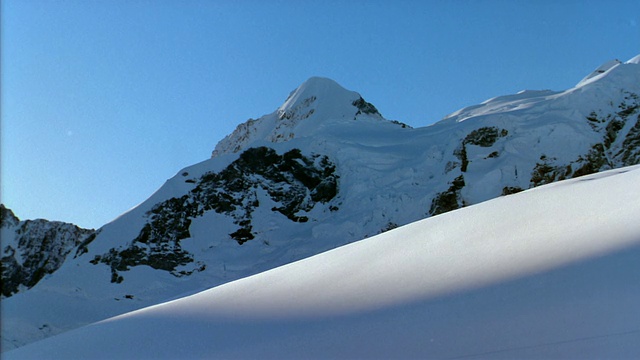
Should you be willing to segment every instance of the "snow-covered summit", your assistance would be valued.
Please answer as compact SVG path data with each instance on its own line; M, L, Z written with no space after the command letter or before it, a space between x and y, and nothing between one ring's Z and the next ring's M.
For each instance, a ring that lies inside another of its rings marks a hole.
M281 106L274 112L256 119L251 119L239 125L232 134L227 136L217 144L213 152L212 157L228 153L235 153L248 148L251 144L284 142L296 138L313 135L321 127L326 126L332 123L357 120L366 121L383 121L383 117L373 105L365 101L357 92L347 90L331 79L320 77L311 77L292 92Z
M311 77L294 90L290 94L282 106L277 111L278 115L285 117L290 116L302 109L315 110L321 110L327 112L323 115L338 116L343 116L347 112L351 112L352 102L360 98L360 95L356 92L345 89L332 79L320 77Z
M411 130L385 119L357 93L344 89L330 79L312 78L296 89L275 112L244 123L217 145L213 158L180 170L146 201L99 230L92 241L83 241L54 273L46 276L33 287L3 299L2 348L6 350L92 322L242 278L384 232L412 222L546 184L640 163L640 66L635 62L615 64L583 83L565 91L527 91L498 97L465 109L431 126ZM503 219L499 217L488 220L487 225Z

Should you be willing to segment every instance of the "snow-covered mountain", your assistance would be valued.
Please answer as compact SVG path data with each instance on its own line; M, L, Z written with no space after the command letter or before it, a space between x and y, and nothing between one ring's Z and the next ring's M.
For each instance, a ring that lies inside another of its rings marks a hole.
M332 80L326 78L312 77L306 81L289 95L282 106L273 113L262 117L256 120L252 119L238 126L234 132L226 137L216 145L212 157L224 154L235 153L250 147L257 141L261 141L267 144L283 142L302 137L316 136L318 127L338 126L346 120L377 122L384 122L385 120L375 107L366 101L356 92L346 90Z
M20 221L11 210L0 204L0 239L2 239L1 267L2 281L2 299L16 293L31 288L45 276L54 272L62 265L68 255L75 251L82 242L91 242L95 236L94 230L80 228L72 224L55 221L48 221L43 219Z
M413 223L377 236L183 298L132 312L5 353L6 359L199 359L302 359L413 359L448 358L537 359L632 359L640 356L640 286L640 191L640 165L554 183Z
M245 122L216 146L212 158L181 170L146 201L97 231L91 242L83 241L58 269L31 288L3 300L2 346L7 349L116 315L232 281L329 250L428 217L559 180L640 163L640 55L627 62L608 62L567 91L524 91L514 95L502 96L460 110L431 126L413 129L400 122L385 120L375 107L356 92L345 90L332 80L312 77L289 95L284 104L271 114Z

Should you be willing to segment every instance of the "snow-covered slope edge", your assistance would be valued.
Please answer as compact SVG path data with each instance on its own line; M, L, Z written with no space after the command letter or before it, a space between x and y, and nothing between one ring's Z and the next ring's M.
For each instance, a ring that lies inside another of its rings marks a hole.
M6 359L55 358L452 358L461 357L522 358L637 358L640 354L640 234L640 192L636 191L640 178L640 165L554 183L413 223L386 233L188 297L136 311L5 353Z
M573 88L562 92L530 91L498 97L464 109L431 126L414 130L385 119L357 93L346 90L330 79L312 78L297 88L275 112L240 125L237 131L219 144L215 157L181 170L146 201L100 229L93 242L81 244L56 272L42 279L37 285L3 300L2 349L7 350L41 338L228 282L307 257L423 218L551 182L601 171L640 163L640 65L634 61L606 66Z

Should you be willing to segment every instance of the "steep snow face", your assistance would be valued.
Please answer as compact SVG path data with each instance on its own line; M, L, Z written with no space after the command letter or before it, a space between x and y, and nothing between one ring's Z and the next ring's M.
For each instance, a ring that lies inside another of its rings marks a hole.
M640 300L640 222L639 166L634 166L556 183L420 221L316 256L189 296L123 315L3 354L6 359L93 358L302 358L333 359L346 358L502 358L506 359L543 358L636 358L640 352L639 313L637 304Z
M213 152L212 157L227 153L234 153L247 148L257 143L263 144L288 141L296 137L312 136L318 128L331 125L337 122L348 121L380 121L384 119L374 106L363 99L358 93L346 90L334 81L330 79L318 77L311 77L290 94L284 103L272 114L266 115L256 120L251 119L237 127L235 131L218 143Z
M384 119L356 93L342 89L329 79L313 78L295 91L275 113L247 122L218 144L215 157L181 170L145 202L101 229L99 234L58 269L31 289L3 301L3 349L19 346L39 338L251 275L377 234L428 217L556 181L640 163L640 65L632 63L614 65L599 76L564 92L530 91L498 97L460 111L429 127L414 129Z
M361 96L357 92L346 90L334 81L330 79L318 77L312 77L306 81L291 93L285 102L277 111L278 116L282 119L305 118L315 115L314 120L326 122L345 120L355 120L361 115L370 115L377 119L381 119L381 116L373 105L364 102Z

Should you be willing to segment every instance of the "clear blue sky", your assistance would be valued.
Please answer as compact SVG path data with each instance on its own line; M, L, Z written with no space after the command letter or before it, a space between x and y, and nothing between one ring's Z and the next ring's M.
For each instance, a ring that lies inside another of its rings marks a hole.
M242 122L274 111L294 88L311 76L328 76L373 103L385 117L417 126L429 125L457 109L494 97L527 89L562 90L571 87L599 65L615 57L625 61L640 53L640 0L572 1L433 1L415 0L347 1L99 0L2 0L1 10L1 200L22 219L43 218L73 222L84 227L99 227L145 199L182 168L208 158L216 143Z

